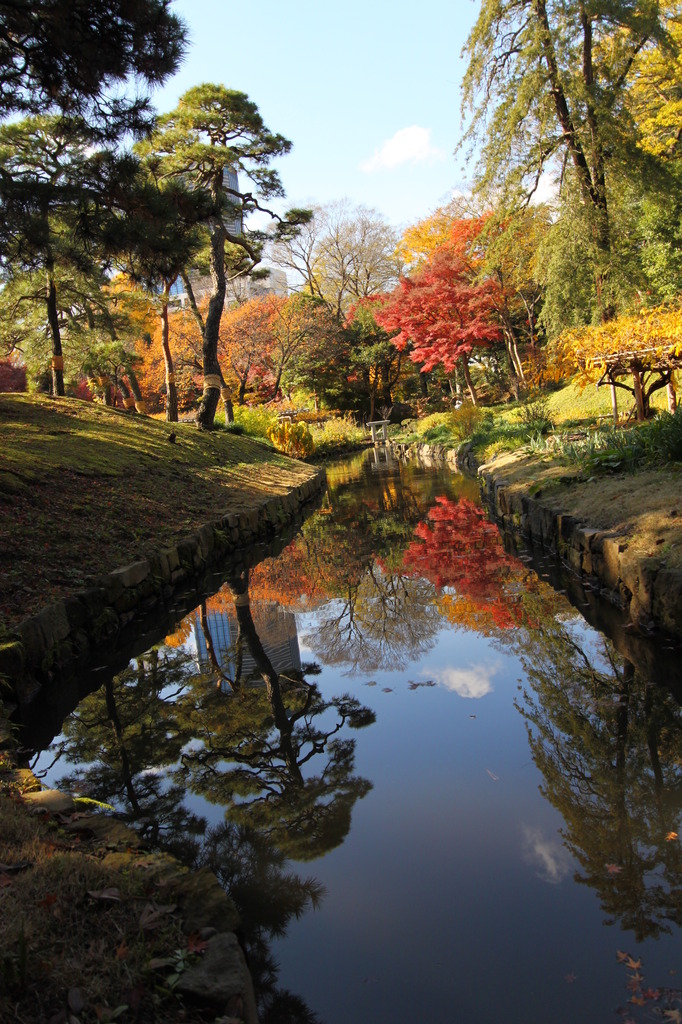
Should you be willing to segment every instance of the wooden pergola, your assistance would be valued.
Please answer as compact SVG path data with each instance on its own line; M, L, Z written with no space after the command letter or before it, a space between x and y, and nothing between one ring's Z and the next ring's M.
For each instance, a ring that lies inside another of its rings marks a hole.
M658 390L667 389L669 412L675 412L677 404L673 373L682 369L682 355L652 347L645 349L614 353L596 357L592 361L592 366L603 370L596 387L609 385L611 389L612 406L614 422L618 423L617 387L627 391L634 397L634 411L638 422L648 418L650 411L650 398ZM621 378L631 378L632 383L627 383Z

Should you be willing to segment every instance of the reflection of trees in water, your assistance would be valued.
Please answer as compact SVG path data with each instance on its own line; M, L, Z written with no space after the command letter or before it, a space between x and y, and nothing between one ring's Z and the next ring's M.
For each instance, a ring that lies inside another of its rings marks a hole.
M628 662L618 656L610 642L601 637L590 650L580 632L569 623L545 615L532 630L518 630L513 641L526 669L530 688L524 691L521 710L527 722L532 757L544 776L543 793L562 815L567 826L562 832L567 847L582 866L578 880L595 888L605 912L635 934L638 941L682 925L682 854L679 841L670 834L678 831L682 799L682 721L679 704L668 691L650 684Z
M350 672L400 669L410 660L414 660L433 646L435 635L442 626L433 586L424 580L384 573L376 563L367 566L357 581L349 582L345 594L319 610L314 631L304 637L304 641L324 663L347 665Z
M64 759L76 766L60 783L69 790L115 806L123 819L135 823L145 843L167 849L186 861L193 859L206 821L184 805L186 790L183 780L173 778L172 769L180 757L186 738L183 727L182 705L191 690L194 659L183 649L162 648L153 650L81 702L76 713L64 723Z
M268 939L281 933L290 919L317 905L322 893L314 879L303 879L285 869L286 858L313 859L342 842L349 829L353 804L370 790L370 782L354 774L355 741L341 734L347 728L359 728L374 721L374 715L349 694L327 699L300 671L280 676L269 661L251 616L246 576L232 581L238 625L238 643L247 647L262 682L248 685L233 679L234 693L226 694L216 687L215 676L197 673L193 653L181 647L160 646L86 699L65 726L64 756L76 766L62 783L72 790L116 806L126 820L137 822L147 842L171 850L187 863L209 862L234 896L245 920L256 972L261 981L262 1021L312 1022L316 1019L297 996L276 989L276 970L268 952ZM225 807L226 823L205 833L207 821L184 804L190 792Z
M212 802L223 805L230 820L255 828L289 856L301 860L317 857L342 841L350 826L351 811L356 800L368 793L371 783L354 775L355 741L339 735L345 727L358 728L374 722L374 715L349 694L324 699L317 685L295 671L280 677L273 667L256 632L249 603L247 577L229 580L235 599L240 642L246 643L266 687L244 687L236 691L229 703L227 716L215 699L201 704L195 728L201 728L202 742L183 751L182 766L190 788ZM216 713L221 715L220 723L212 719Z
M318 1019L296 995L277 988L277 965L270 951L270 940L284 936L291 920L299 918L309 910L319 908L324 895L324 888L312 877L305 878L286 870L286 857L255 829L228 822L208 830L199 861L211 869L233 900L244 923L244 936L249 956L249 964L259 1002L259 1019L262 1024L314 1024Z

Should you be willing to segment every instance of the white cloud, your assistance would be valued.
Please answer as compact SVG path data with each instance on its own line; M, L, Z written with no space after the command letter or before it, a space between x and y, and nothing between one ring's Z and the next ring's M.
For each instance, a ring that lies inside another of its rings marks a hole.
M413 164L444 160L446 153L431 144L431 130L414 125L399 130L391 138L384 141L380 147L376 149L372 157L360 165L360 169L367 174L382 170L390 170L407 163Z
M557 839L548 839L544 838L540 829L524 826L522 830L524 843L524 860L535 868L539 877L550 884L558 884L571 872L571 858L563 844Z
M493 690L492 677L497 673L497 665L491 666L479 666L466 669L457 669L453 668L429 670L425 670L420 674L429 676L448 689L456 693L461 697L479 699Z

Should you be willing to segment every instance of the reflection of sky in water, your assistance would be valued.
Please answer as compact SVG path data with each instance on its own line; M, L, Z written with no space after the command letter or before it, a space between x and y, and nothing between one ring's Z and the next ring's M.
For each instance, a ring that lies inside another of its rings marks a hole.
M617 948L642 955L649 985L667 984L670 970L680 970L679 935L637 943L617 924L605 925L598 893L573 879L581 869L563 842L564 820L540 792L545 780L531 758L525 721L514 703L524 706L523 688L529 685L521 662L512 649L514 629L497 631L497 640L449 623L434 607L423 620L429 641L420 645L411 637L393 637L399 668L348 666L341 644L325 662L320 628L342 604L334 601L295 615L301 660L321 662L322 674L314 678L326 698L349 692L376 712L376 723L351 735L357 740L354 774L371 780L374 788L353 806L351 831L341 844L319 860L292 867L318 879L328 891L319 912L307 912L275 946L281 984L300 995L325 1024L450 1024L453 1020L474 1024L577 1024L605 1024L627 1000L625 971L616 962ZM599 637L564 606L557 617L596 667L603 668ZM222 808L188 796L187 803L214 822L221 820Z
M377 713L377 723L358 736L356 771L372 780L374 788L354 809L352 830L342 846L311 866L328 893L321 911L294 922L275 950L288 985L302 994L326 1024L343 1024L347 1021L443 1022L539 1024L604 1024L627 999L625 971L615 963L617 948L639 949L653 983L667 983L670 969L680 969L679 936L637 944L616 925L606 928L596 893L572 880L578 866L561 839L562 818L539 792L543 779L530 757L524 721L514 706L524 674L519 661L483 637L460 629L444 628L427 654L398 672L375 672L352 687ZM349 684L341 666L325 668L318 682L326 693L338 692ZM571 617L573 634L589 649L598 647L598 636ZM409 683L430 680L438 685L410 688ZM308 620L299 624L299 632L313 632Z

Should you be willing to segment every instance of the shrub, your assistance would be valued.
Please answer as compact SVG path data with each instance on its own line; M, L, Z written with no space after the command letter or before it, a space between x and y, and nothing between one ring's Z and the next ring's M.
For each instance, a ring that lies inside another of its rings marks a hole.
M355 447L366 440L366 432L358 426L351 415L333 417L320 425L313 428L313 436L316 448L320 452L327 452Z
M272 424L268 430L268 437L277 449L295 458L304 458L311 455L315 449L313 437L306 423L292 423L287 420L280 423Z
M0 359L0 392L25 392L27 389L27 381L26 368L17 364L16 362L10 359Z
M517 412L517 418L526 430L528 436L548 433L553 427L553 422L549 410L549 405L545 398L536 396L528 398L519 408Z
M262 406L236 406L234 410L235 422L243 427L246 434L257 437L267 438L271 427L277 425L277 414Z
M479 407L469 403L463 404L451 414L452 426L452 430L456 437L461 441L468 439L473 435L476 429L484 421L486 413Z

